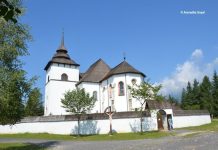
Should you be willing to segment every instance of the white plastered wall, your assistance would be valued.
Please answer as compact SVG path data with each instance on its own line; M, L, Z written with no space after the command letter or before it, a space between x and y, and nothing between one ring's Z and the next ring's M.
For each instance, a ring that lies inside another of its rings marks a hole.
M138 74L128 73L124 74L122 74L114 75L110 77L102 82L100 87L101 97L102 110L108 106L111 106L111 100L115 100L114 101L115 108L117 112L128 111L131 111L135 109L140 107L140 104L136 99L132 98L132 106L131 110L130 110L129 105L129 101L130 97L128 89L129 88L127 87L132 85L132 79L135 79L137 84L139 85L143 80L143 76ZM118 84L121 80L124 84L124 96L119 96L119 92L118 94L119 89L117 88L119 88ZM109 96L109 89L110 83L113 87L113 96L111 99Z
M63 134L67 135L72 134L77 134L77 121L63 121L59 122L42 122L28 123L24 123L16 124L12 126L7 125L3 126L0 126L0 134L9 133L7 134L18 133L42 133L59 134ZM80 124L80 128L81 134L105 134L109 133L110 125L110 124L109 120L89 120L85 121L81 121ZM113 119L112 124L113 133L114 132L120 133L133 132L139 132L140 130L140 118L128 118L124 119ZM144 118L143 129L145 131L149 131L156 130L156 122L149 117L150 118L145 117L147 118Z
M211 123L211 120L210 115L194 115L192 116L174 116L173 119L173 124L174 128L180 128L192 126L197 126L205 124L207 124Z
M8 125L0 125L0 134L25 133L27 132L32 133L41 133L62 134L68 135L71 134L77 134L77 121L56 121L58 122L52 121L54 122L40 122L26 123L22 123L16 124L12 126ZM109 133L109 124L110 126L109 120L88 120L84 121L81 121L80 125L81 129L81 134L105 134ZM139 132L140 130L140 118L126 118L124 119L113 119L112 124L112 130L118 133L135 132ZM210 123L211 122L210 117L210 115L198 115L194 116L174 116L174 128L185 127L193 126L197 126ZM143 118L143 131L151 131L158 130L157 127L157 120L154 112L154 116L148 117Z
M97 93L97 101L95 102L95 106L93 108L90 113L102 113L100 112L101 110L101 106L100 95L101 93L99 92L100 88L100 87L99 83L85 82L83 82L79 84L78 87L80 88L84 88L87 93L89 93L90 96L93 96L93 92L96 91Z
M78 82L79 78L79 68L76 66L72 66L60 64L53 63L48 69L46 73L46 77L45 96L45 112L44 114L45 116L50 115L61 115L68 114L62 106L61 100L64 96L64 93L70 90L76 89L75 88L75 84ZM61 81L61 76L63 73L67 74L68 78L68 81Z

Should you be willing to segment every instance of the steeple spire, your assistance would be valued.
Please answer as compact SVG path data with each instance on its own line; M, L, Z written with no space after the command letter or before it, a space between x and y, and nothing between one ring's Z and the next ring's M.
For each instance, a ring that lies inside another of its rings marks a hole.
M59 50L67 51L67 50L64 45L64 31L63 29L62 34L61 43L58 49Z
M123 58L125 62L126 60L126 54L127 53L123 52Z
M61 45L65 46L64 45L64 30L63 28L62 34Z

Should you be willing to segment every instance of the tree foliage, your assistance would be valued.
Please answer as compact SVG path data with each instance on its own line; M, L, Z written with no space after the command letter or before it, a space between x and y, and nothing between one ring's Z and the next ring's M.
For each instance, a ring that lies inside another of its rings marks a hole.
M190 84L192 83L188 82L186 89L183 89L182 94L181 101L181 105L183 109L206 109L212 114L215 116L218 116L218 77L216 72L215 70L212 81L211 82L208 76L204 76L204 77L201 83L200 83L196 80L195 79L192 85Z
M160 91L161 87L161 85L156 85L158 86L153 85L150 83L148 82L150 81L146 81L144 82L143 82L139 85L135 84L134 86L129 86L130 92L133 98L135 98L139 101L142 106L145 104L146 100L163 100L163 97L157 93Z
M148 82L150 81L146 81L144 82L143 82L139 85L135 84L134 86L129 86L129 89L131 94L134 99L135 97L138 102L139 100L140 106L140 110L141 120L140 118L141 126L141 134L143 131L142 126L143 116L143 112L145 108L145 104L147 100L156 100L160 101L164 99L163 96L158 93L160 91L161 87L161 85L156 85L156 86L151 84L151 83Z
M25 116L40 116L44 114L44 109L41 99L42 101L42 96L39 89L37 88L33 88L35 89L32 89L28 95L28 99L26 104L25 107Z
M213 100L212 98L213 104L213 106L214 116L218 116L218 76L215 70L212 81L212 96Z
M97 100L92 97L90 97L89 93L86 93L84 89L75 88L77 89L70 91L66 92L63 99L61 99L61 101L63 105L62 107L66 109L67 112L71 112L73 114L77 115L78 121L78 136L80 133L80 115L83 114L87 113L87 112L91 111L91 110L94 106L96 101Z
M5 0L0 0L0 17L4 18L7 21L11 20L12 22L17 23L16 15L17 16L19 14L21 14L21 10L17 7L15 7L17 6L13 4L19 1Z
M22 63L19 58L28 54L27 46L26 45L27 41L31 40L27 26L23 24L19 23L14 24L12 21L6 21L2 18L0 18L0 76L0 124L14 124L21 119L24 114L24 107L23 102L26 98L30 90L33 83L34 79L28 80L26 77L26 72L22 68ZM22 8L20 0L14 0L12 4L15 7ZM20 16L16 16L17 20Z

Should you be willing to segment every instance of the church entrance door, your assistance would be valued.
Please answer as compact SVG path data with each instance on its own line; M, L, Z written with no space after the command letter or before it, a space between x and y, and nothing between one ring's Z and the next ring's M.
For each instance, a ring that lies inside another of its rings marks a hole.
M159 110L157 113L157 118L158 130L164 130L164 123L166 119L166 112L163 110Z

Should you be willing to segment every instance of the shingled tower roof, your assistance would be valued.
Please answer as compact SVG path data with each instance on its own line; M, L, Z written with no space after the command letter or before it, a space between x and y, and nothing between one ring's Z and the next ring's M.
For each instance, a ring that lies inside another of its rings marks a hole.
M46 70L47 70L52 63L57 63L70 65L79 66L79 64L78 64L73 60L70 58L71 57L67 54L68 52L64 45L64 36L62 36L62 38L61 43L59 47L56 51L56 53L52 58L47 64L45 68L43 69Z
M92 64L89 68L83 75L81 79L78 84L80 84L82 82L90 82L99 83L110 70L110 67L101 59L97 60L94 64Z
M133 67L127 62L125 60L112 69L111 70L104 78L103 80L108 78L113 75L127 73L141 74L144 78L145 76L144 74Z

